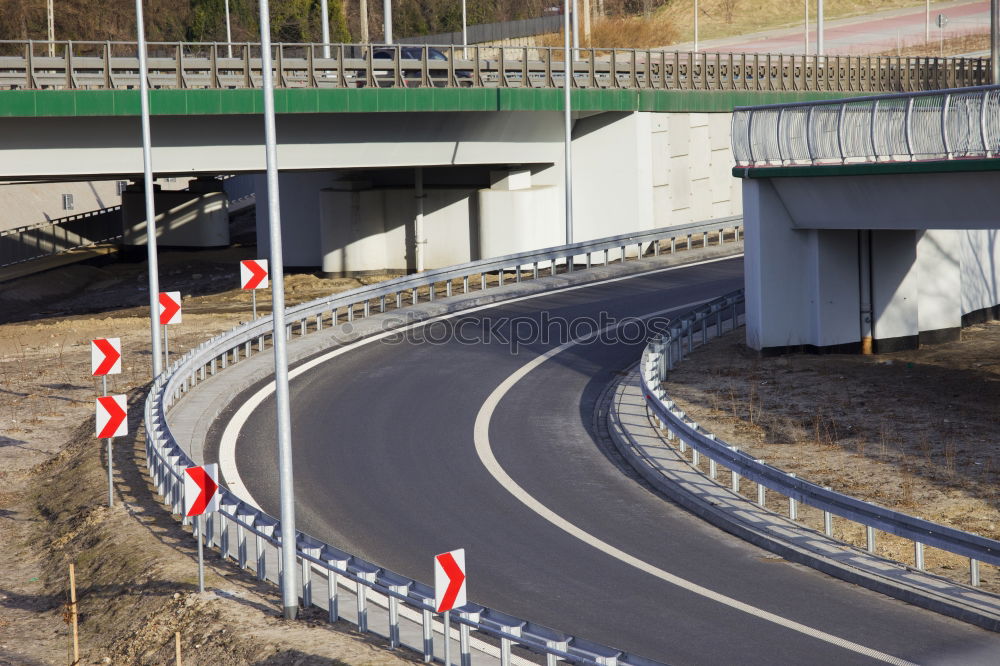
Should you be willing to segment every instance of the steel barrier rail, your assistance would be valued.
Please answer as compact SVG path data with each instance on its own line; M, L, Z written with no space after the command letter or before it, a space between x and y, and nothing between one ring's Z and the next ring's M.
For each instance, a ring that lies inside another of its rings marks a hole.
M863 93L931 90L982 85L991 80L989 58L923 58L670 52L665 50L580 48L572 64L574 87L585 89L642 89L744 91L805 91ZM563 84L562 47L536 47L329 44L330 57L323 57L323 44L277 44L273 46L277 88L429 87L501 87L560 88ZM0 89L121 89L138 87L138 60L135 42L0 41ZM148 77L151 88L259 88L261 84L260 45L251 43L149 43ZM403 51L419 50L420 58L403 58ZM442 52L446 59L429 57L428 47Z
M111 215L121 210L120 205L45 222L0 231L0 267L6 266L118 239L122 236L122 227L120 217ZM102 218L96 226L92 218Z
M832 514L867 526L867 551L874 553L875 528L913 541L917 568L923 570L923 547L927 545L970 558L970 584L979 585L978 564L982 561L1000 567L1000 542L954 528L938 524L857 499L807 481L767 464L717 438L691 419L671 401L661 384L669 372L690 350L739 325L740 309L744 304L744 291L739 290L688 312L648 344L643 353L640 365L641 384L648 408L668 431L668 439L679 439L681 452L688 447L731 470L734 474L758 484L758 503L763 504L763 487L789 497L791 518L795 518L795 503L801 503L823 510L826 536L832 536Z
M860 97L850 99L736 108L732 120L732 146L738 166L778 166L938 160L965 158L993 158L1000 154L1000 86L989 85L948 90Z
M459 279L464 293L468 293L478 277L481 291L490 287L485 275L496 272L498 284L503 284L505 269L515 271L513 281L537 277L546 270L553 276L561 263L570 272L575 260L590 268L596 255L605 266L617 253L625 262L628 248L636 245L636 257L676 251L679 245L691 249L696 239L707 248L714 233L717 244L741 238L742 218L733 217L617 236L484 260L398 278L287 309L288 337L296 327L301 335L323 329L324 321L334 325L343 311L347 320L372 314L371 303L378 302L380 312L386 311L388 297L395 295L395 305L402 308L404 299L416 304L420 288L429 287L426 300L450 296ZM380 633L369 625L366 603L371 592L389 612L385 635L394 647L401 644L399 603L420 615L423 645L408 645L424 655L425 662L433 660L433 589L297 532L297 563L302 572L302 604L325 607L331 620L340 618L340 590L346 582L355 585L356 621L360 631ZM145 404L147 467L159 494L174 514L183 515L183 469L194 464L170 431L166 411L196 384L255 353L264 351L272 335L270 315L213 338L186 353L154 381ZM470 630L499 641L498 657L503 666L510 665L513 645L544 656L551 666L558 660L586 664L653 666L654 662L498 612L470 604L454 613L460 636L461 664L471 665ZM205 525L205 536L210 546L219 548L224 557L235 559L241 568L255 569L258 578L280 583L272 565L280 563L281 523L222 487L220 508ZM327 579L326 596L314 593L314 573Z

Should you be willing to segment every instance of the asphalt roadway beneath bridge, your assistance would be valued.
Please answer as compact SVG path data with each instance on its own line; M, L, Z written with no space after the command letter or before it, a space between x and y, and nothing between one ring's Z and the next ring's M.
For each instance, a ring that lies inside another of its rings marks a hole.
M666 317L742 286L742 259L730 259L561 290L460 314L436 325L415 327L404 338L363 344L293 380L291 394L298 529L411 578L433 583L432 556L456 548L465 547L470 601L650 658L673 664L851 664L855 663L992 664L1000 663L1000 636L903 603L784 561L706 524L650 490L621 468L594 426L594 405L609 382L639 357L638 324L622 324L620 335L552 351L575 335L657 311ZM235 448L239 474L263 510L279 516L273 396L255 411L243 428ZM514 350L498 321L511 318L525 341L537 329L548 328L549 340L529 340ZM552 322L577 322L569 336ZM521 376L511 377L532 361L537 364Z

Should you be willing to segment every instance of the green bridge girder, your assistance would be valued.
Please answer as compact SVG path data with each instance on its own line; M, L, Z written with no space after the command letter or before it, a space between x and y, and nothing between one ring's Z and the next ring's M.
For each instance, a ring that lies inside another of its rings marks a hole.
M557 111L563 109L563 92L559 89L510 88L370 88L308 89L297 88L275 90L276 113L346 113L468 111ZM734 107L843 98L863 94L813 91L736 91L581 89L571 91L573 110L583 112L731 112ZM0 90L0 117L51 117L138 116L140 112L139 90ZM150 91L150 113L163 116L258 114L263 112L262 90L256 89L159 89Z

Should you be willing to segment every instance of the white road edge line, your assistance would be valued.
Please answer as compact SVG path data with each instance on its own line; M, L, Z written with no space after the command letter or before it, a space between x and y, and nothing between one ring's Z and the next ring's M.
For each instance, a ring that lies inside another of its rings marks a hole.
M526 491L504 471L493 454L489 439L489 425L498 404L509 391L531 371L566 350L605 331L619 327L623 321L603 329L571 340L546 352L527 363L504 380L489 396L478 413L474 428L475 449L482 463L500 485L528 508L557 527L587 544L623 562L664 581L731 608L828 643L896 666L915 666L913 663L842 638L772 613L707 588L659 568L623 551L576 526L541 503ZM637 316L632 318L646 319L671 311L692 307L705 301L701 301Z
M676 266L572 286L505 300L436 317L362 339L316 358L297 367L288 374L290 380L323 363L349 351L393 335L441 321L500 306L550 295L572 291L675 270L714 263L734 258L730 256ZM264 511L253 497L239 475L236 463L235 452L239 434L252 413L275 389L275 382L269 382L248 399L233 415L221 436L218 455L220 470L227 488L241 499L259 510ZM496 647L472 636L471 646L478 651L499 658L499 651ZM401 616L413 622L421 623L421 615L404 605L400 609ZM512 654L512 663L518 666L534 666L533 662ZM458 629L452 628L452 636L458 636Z
M346 345L298 366L289 373L290 380L336 357L368 344L440 321L465 316L472 313L546 296L593 287L656 274L725 261L741 255L734 255L650 271L530 294L431 318L365 338ZM239 435L251 415L276 389L273 380L257 391L235 412L221 435L218 454L218 462L226 487L243 501L259 510L263 511L239 475L236 460L236 447Z

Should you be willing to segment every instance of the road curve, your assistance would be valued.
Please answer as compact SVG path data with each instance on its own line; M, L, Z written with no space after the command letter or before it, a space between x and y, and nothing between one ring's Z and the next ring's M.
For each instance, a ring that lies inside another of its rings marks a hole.
M637 358L641 344L614 339L567 347L519 378L497 402L488 418L488 446L499 467L530 497L576 530L561 529L497 482L477 455L474 436L477 417L493 391L521 368L567 340L554 321L578 322L570 337L616 321L713 298L742 284L742 261L737 259L656 272L500 304L414 331L407 339L366 344L296 378L291 387L298 528L407 576L431 582L433 554L465 546L471 601L664 662L679 664L874 663L973 664L998 662L999 636L787 563L701 522L623 473L594 426L594 404L609 381ZM240 434L236 450L239 473L265 511L278 515L273 403L270 399L254 412ZM512 318L525 338L537 327L553 334L522 345L515 354L504 340L503 318ZM735 604L725 604L698 589L729 597Z

